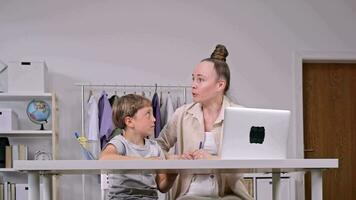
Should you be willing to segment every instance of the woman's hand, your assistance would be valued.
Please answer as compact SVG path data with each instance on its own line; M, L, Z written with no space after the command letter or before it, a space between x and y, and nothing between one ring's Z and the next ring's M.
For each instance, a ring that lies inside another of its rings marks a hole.
M192 154L194 160L208 159L212 159L215 157L213 156L206 151L202 149L200 149L195 151Z

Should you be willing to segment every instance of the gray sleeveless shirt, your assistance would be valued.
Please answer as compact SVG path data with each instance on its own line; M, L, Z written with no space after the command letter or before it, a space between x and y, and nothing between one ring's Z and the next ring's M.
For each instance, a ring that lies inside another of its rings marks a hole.
M131 199L143 199L145 200L158 199L157 190L157 185L155 181L156 174L109 174L108 178L109 182L109 190L106 196L106 200ZM128 156L132 156L145 158L152 157L160 157L164 160L164 155L160 147L155 140L145 139L145 145L142 147L129 142L122 135L118 135L112 138L108 144L111 144L115 146L117 151L120 155Z

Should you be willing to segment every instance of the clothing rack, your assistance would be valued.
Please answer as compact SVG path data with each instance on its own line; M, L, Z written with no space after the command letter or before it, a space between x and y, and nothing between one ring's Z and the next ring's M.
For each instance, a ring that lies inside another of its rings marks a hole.
M185 103L187 103L187 89L191 89L191 86L187 86L181 85L183 86L177 85L160 85L156 84L152 85L142 84L136 85L128 84L130 85L122 84L99 84L81 83L77 83L76 85L81 87L81 97L82 105L81 120L82 124L81 129L81 133L82 137L84 135L85 127L85 100L85 93L86 89L91 88L118 88L122 89L131 88L141 88L139 89L148 88L154 88L156 93L158 88L163 89L171 88L174 89L182 89L183 93L184 104Z
M98 84L82 83L78 83L74 85L81 87L81 99L82 103L81 108L81 136L84 136L85 128L85 91L90 88L116 88L120 89L133 88L140 88L141 90L144 88L153 88L156 93L158 88L163 88L182 89L183 93L184 104L185 103L187 103L187 89L191 89L191 86L168 85L160 85L156 84L152 85L136 85L116 84ZM85 175L82 175L82 200L85 200Z

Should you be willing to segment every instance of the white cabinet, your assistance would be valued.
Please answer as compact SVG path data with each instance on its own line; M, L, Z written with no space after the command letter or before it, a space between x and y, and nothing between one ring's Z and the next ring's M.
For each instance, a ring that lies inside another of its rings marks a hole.
M50 153L52 159L58 159L58 125L57 121L58 117L57 98L54 93L39 93L19 92L14 93L0 93L0 108L11 108L19 115L19 130L0 131L0 137L7 137L11 145L25 144L28 148L28 159L33 160L36 152L39 151ZM33 99L46 101L51 106L51 115L48 122L45 126L45 130L39 130L41 125L34 124L27 118L26 110L28 103ZM20 173L15 172L12 168L0 168L0 177L2 181L6 181L17 184L27 184L27 177ZM53 177L53 183L54 195L52 199L57 199L56 184L57 177Z
M245 180L249 180L253 182L252 185L254 186L247 187L249 190L253 195L255 199L256 200L272 200L272 179L271 174L244 174ZM282 175L280 179L280 194L279 199L284 200L294 200L296 199L295 188L295 182L293 178L288 175Z
M256 181L256 200L258 199L259 200L261 199L266 200L272 200L272 179L270 178L257 178ZM280 183L280 199L283 200L293 200L292 195L291 189L292 189L290 178L281 178Z

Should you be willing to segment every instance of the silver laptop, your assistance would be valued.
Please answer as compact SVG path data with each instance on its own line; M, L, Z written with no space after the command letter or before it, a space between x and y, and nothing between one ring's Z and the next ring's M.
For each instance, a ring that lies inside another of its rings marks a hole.
M286 110L259 109L253 108L245 108L229 107L225 109L221 158L224 159L285 159L287 156L287 142L289 129L290 111Z

